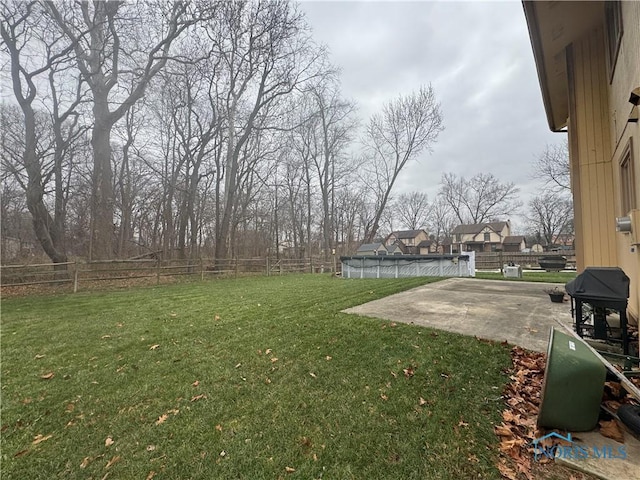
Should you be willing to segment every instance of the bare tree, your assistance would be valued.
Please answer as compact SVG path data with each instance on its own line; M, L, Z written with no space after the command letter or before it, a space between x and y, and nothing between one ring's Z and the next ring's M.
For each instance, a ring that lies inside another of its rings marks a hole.
M532 198L529 203L529 209L526 217L529 222L529 228L532 233L540 233L542 238L546 241L547 245L552 245L558 236L562 234L569 234L573 233L573 203L568 195L556 192L549 192Z
M222 65L226 72L221 79L225 82L223 109L226 120L226 143L224 163L225 174L224 187L219 224L216 230L216 258L223 258L227 256L231 242L233 216L236 206L243 156L247 144L257 130L274 127L270 123L279 117L277 110L282 104L283 99L303 83L315 77L316 60L320 54L311 43L303 17L291 3L283 0L273 1L241 2L223 2L222 12L216 23L208 23L207 33L213 45L222 57Z
M469 179L450 173L445 173L441 180L441 188L439 194L453 211L459 223L464 224L477 224L498 219L515 213L521 205L518 195L519 190L512 182L503 183L492 174L479 173Z
M384 105L381 113L374 114L370 120L364 142L369 159L367 163L369 167L370 185L376 198L375 213L364 239L369 242L375 237L379 228L381 219L397 177L409 160L413 159L424 150L431 150L439 134L443 130L441 109L436 100L432 85L427 85L406 96L402 95Z
M91 255L96 258L111 258L114 253L114 206L113 175L111 165L111 132L116 122L123 118L131 106L142 97L151 80L158 74L168 61L172 43L189 26L197 21L196 16L190 13L190 4L186 2L175 2L165 7L163 2L149 4L142 2L131 4L119 1L102 1L94 0L65 5L52 2L45 3L52 17L73 46L77 67L91 90L93 106L92 111L94 119L91 140L94 161L92 207L93 217L93 242Z
M428 230L436 242L437 247L442 246L446 239L450 236L451 232L459 222L450 206L441 195L438 195L432 203L427 224L428 226Z
M4 51L9 54L11 79L14 95L24 117L20 164L26 174L26 181L22 183L26 193L28 209L32 216L35 234L44 251L54 263L63 263L67 261L64 245L65 194L63 172L64 157L70 155L70 146L77 133L77 114L75 110L81 100L82 88L80 82L71 103L64 108L56 89L55 73L68 58L75 45L65 41L62 37L50 31L46 16L38 3L7 3L2 5L0 28ZM39 122L34 102L38 99L38 87L39 77L47 72L52 105L51 117L46 122ZM55 184L53 217L45 201L46 185L53 174ZM43 147L41 139L42 127L47 124L53 131L50 137L54 148ZM45 164L53 149L53 161L47 172ZM19 171L15 170L16 177L20 182ZM8 128L3 119L2 129Z
M414 191L413 192L402 194L395 200L393 209L401 224L402 228L413 230L426 227L427 225L431 207L426 193Z
M534 160L532 177L543 181L545 185L549 187L555 192L569 192L571 188L569 159L568 142L566 138L561 144L547 144L544 151Z
M309 92L313 100L314 114L309 121L314 128L315 142L319 147L319 151L313 156L322 202L323 217L322 222L323 247L325 259L329 257L334 246L335 220L335 188L343 169L338 162L346 157L341 157L342 151L349 140L356 124L352 117L355 110L354 104L342 98L337 80L334 75L330 74L322 78L320 82L313 86Z

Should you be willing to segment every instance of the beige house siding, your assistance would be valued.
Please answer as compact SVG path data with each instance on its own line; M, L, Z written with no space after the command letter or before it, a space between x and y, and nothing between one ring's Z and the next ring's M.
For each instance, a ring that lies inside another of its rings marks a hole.
M616 266L615 218L613 176L611 156L612 152L608 119L608 103L606 58L603 28L600 27L574 43L567 51L569 90L569 112L571 120L570 137L574 190L574 204L581 205L580 233L576 235L582 239L582 247L577 259L578 270L590 265L607 266Z
M619 50L612 70L607 52L607 43L605 10L615 4L598 1L588 2L523 1L546 110L551 130L558 131L568 125L572 190L574 199L577 265L579 272L587 266L620 266L630 278L629 314L636 319L640 316L640 243L640 221L635 221L633 233L616 232L616 217L640 214L640 122L627 122L634 106L629 101L631 91L640 87L640 2L624 1L620 3L623 26ZM621 162L628 148L631 149L635 198L631 213L623 211L622 201Z
M614 172L613 176L615 211L616 216L626 216L630 213L622 210L620 163L628 147L632 149L631 154L634 161L634 170L636 190L635 209L640 209L640 123L627 122L633 106L628 100L631 90L640 87L640 2L622 2L623 35L618 56L609 90L609 105L610 129L614 144L612 164ZM640 315L640 245L632 245L632 234L616 233L617 263L631 279L629 306L630 313L637 319ZM636 232L636 238L640 238L640 232ZM636 229L640 228L637 224Z

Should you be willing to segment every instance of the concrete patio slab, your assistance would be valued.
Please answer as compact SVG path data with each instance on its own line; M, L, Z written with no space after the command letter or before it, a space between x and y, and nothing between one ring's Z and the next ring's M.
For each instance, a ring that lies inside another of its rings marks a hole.
M496 341L506 341L535 351L546 352L550 329L558 321L568 324L572 323L569 302L552 303L543 289L558 285L535 282L517 282L494 280L481 280L469 278L453 278L426 285L348 309L343 312L430 327Z
M557 285L534 282L520 282L481 280L466 278L453 278L423 286L348 309L343 312L439 329L496 341L506 341L535 351L546 352L551 327L558 327L557 320L570 326L572 322L569 302L552 303L543 290ZM585 460L557 459L562 464L604 480L640 480L640 442L627 433L624 443L628 454L626 460L594 458ZM617 448L617 443L595 431L573 434L585 446L602 448L613 445Z

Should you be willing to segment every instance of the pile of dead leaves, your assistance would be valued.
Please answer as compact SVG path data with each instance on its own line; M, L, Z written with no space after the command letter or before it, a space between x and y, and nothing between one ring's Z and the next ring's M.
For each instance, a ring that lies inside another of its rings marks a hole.
M550 431L536 426L540 404L546 358L546 354L529 351L516 346L511 350L512 368L509 372L511 382L506 386L502 396L506 402L506 408L502 413L502 423L495 427L495 433L500 438L498 468L503 477L511 480L524 479L531 480L535 478L532 472L532 461L534 454L533 440L547 435ZM631 398L617 381L606 381L603 399L603 408L614 414L622 403L633 403ZM620 442L624 442L622 430L618 426L616 420L600 420L599 425L600 434ZM539 448L545 449L558 445L570 445L558 438L548 438L538 443ZM537 463L544 464L553 460L543 455ZM567 432L555 430L565 438Z
M536 424L546 360L546 354L533 352L515 346L511 351L513 367L509 373L511 381L505 388L503 396L506 400L507 408L502 412L503 422L494 429L500 440L500 455L498 467L503 477L512 480L520 478L533 479L531 471L531 460L533 456L533 447L531 443L534 439L546 434Z

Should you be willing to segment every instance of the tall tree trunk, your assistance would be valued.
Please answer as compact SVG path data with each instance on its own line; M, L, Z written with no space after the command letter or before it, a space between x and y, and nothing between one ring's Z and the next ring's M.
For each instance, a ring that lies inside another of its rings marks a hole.
M107 95L96 94L94 89L95 102L93 110L95 121L92 133L91 143L94 155L93 176L93 190L92 213L93 221L92 244L93 248L91 254L92 259L108 259L113 257L114 253L113 243L114 233L114 202L112 182L111 151L110 141L112 125L109 119L108 102Z

